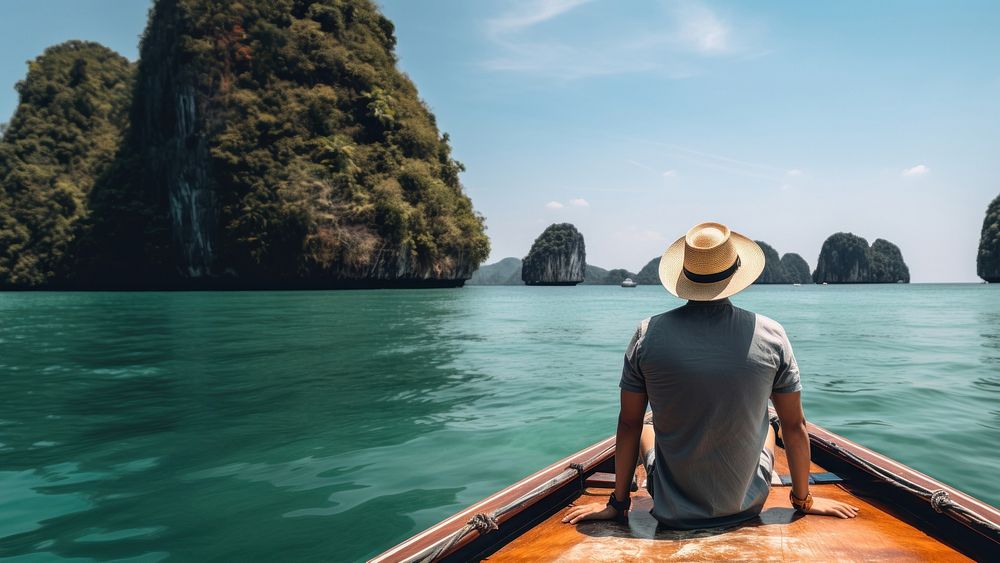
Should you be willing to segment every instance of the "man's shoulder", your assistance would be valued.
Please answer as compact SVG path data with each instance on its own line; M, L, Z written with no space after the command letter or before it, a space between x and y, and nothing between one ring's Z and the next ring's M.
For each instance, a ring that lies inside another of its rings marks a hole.
M783 325L777 321L765 315L745 310L741 310L755 317L755 331L761 334L775 337L780 339L786 335Z

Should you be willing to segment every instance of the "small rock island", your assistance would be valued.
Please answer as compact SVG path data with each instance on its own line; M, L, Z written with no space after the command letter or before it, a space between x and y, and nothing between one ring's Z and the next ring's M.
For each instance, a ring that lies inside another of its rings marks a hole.
M586 261L584 237L572 224L562 223L549 226L534 242L528 254L524 259L521 273L523 282L528 285L576 285L584 281Z
M780 264L780 268L785 278L787 283L809 284L813 282L808 263L798 253L786 253L781 257Z
M765 268L754 284L779 284L812 283L808 265L802 257L795 253L787 253L779 258L778 252L768 244L762 241L755 241L761 248L765 257Z
M992 283L1000 283L1000 194L988 206L982 228L977 260L977 275L985 281Z
M910 279L909 270L897 245L883 239L878 239L870 246L865 238L853 234L840 232L830 236L823 244L812 279L816 283L908 283Z

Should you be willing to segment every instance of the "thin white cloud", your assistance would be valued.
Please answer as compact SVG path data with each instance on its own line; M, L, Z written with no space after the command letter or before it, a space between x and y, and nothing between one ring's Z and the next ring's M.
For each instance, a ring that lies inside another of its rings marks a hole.
M551 201L545 204L545 208L552 210L556 210L561 209L565 206L563 204L557 201Z
M703 5L691 3L683 3L678 5L677 11L679 26L678 38L688 49L705 54L722 54L731 50L731 29L716 14Z
M901 175L905 177L920 176L924 175L930 172L930 168L923 164L918 164L916 165L902 170Z
M494 44L495 52L481 63L486 70L538 74L549 80L574 80L593 77L640 73L655 73L671 79L684 79L701 74L705 58L724 55L741 62L759 58L770 51L753 45L754 25L751 17L741 21L742 37L738 37L737 29L716 12L696 0L689 0L670 4L663 10L648 10L643 13L623 12L612 17L589 10L579 10L586 33L567 33L563 30L546 28L544 35L535 27L564 16L592 0L525 0L485 22L486 37Z
M487 21L487 27L493 34L512 33L521 31L557 17L591 1L592 0L535 0L520 3L511 11Z
M581 207L588 207L590 206L589 202L585 199L581 198L575 198L570 200L570 204L574 206Z
M803 175L803 171L799 169L791 169L786 172L786 176L793 177L798 177Z
M677 176L677 171L673 169L669 169L671 170L667 170L662 173L662 177L667 178L672 178Z

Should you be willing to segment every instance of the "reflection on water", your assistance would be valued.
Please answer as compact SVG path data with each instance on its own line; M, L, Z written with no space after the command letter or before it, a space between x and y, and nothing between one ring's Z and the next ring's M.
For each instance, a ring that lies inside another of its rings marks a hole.
M324 292L0 294L0 555L25 559L331 560L364 558L549 463L613 432L622 352L639 319L679 304L658 288L580 287L574 288L467 288L460 290ZM778 319L788 330L802 370L807 414L813 420L992 502L1000 502L993 474L1000 440L1000 307L995 286L894 286L888 287L752 287L734 302Z

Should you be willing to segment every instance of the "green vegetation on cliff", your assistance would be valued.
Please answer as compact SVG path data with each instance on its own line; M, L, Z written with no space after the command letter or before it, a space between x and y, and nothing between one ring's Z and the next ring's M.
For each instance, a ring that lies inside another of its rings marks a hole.
M21 90L22 106L5 136L0 183L6 195L0 234L7 249L1 268L6 283L119 287L182 286L215 281L225 285L311 286L459 284L470 276L490 250L482 216L475 212L458 179L463 166L452 157L447 134L441 134L412 82L396 68L394 27L369 0L155 0L143 39L132 92L128 62L96 45L73 43L36 61ZM86 235L72 261L77 280L69 280L46 256L61 264L77 224L86 215ZM90 49L84 57L66 52ZM117 142L127 120L124 141Z
M34 287L73 275L74 252L89 208L89 198L96 179L107 170L119 146L131 96L133 68L127 59L96 43L71 41L50 48L30 63L27 77L16 85L20 100L12 120L4 128L0 149L0 287Z
M1000 282L1000 194L988 205L981 232L981 237L977 257L977 275L987 282L994 283Z
M586 260L584 238L571 223L552 224L536 238L522 265L522 280L529 285L572 285L584 281Z
M899 281L909 282L909 272L898 246L882 239L877 239L875 245L870 248L865 238L853 234L840 232L830 236L823 244L817 263L817 267L813 274L813 280L817 283L893 283Z
M117 174L107 188L104 218L116 224L107 243L120 239L121 219L137 206L150 216L128 226L147 241L141 254L152 257L151 271L179 266L182 276L234 274L239 277L287 279L384 280L467 279L489 252L482 217L475 212L458 179L463 166L452 158L447 135L440 135L433 117L410 80L396 68L394 27L369 0L245 0L241 2L158 0L142 43L130 137ZM125 248L124 255L141 249Z

